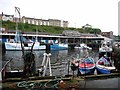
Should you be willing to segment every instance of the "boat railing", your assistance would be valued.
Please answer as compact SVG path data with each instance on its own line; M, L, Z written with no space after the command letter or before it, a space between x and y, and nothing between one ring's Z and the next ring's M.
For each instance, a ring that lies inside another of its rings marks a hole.
M6 75L7 67L9 63L14 59L12 57L10 60L6 62L2 69L0 71L0 82L5 79Z

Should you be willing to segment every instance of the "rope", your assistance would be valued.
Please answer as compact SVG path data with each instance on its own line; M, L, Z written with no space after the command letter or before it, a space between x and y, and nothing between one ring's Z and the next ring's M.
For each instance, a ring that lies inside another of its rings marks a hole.
M62 77L54 77L56 78L50 81L46 82L44 86L47 87L54 88L58 88L58 86L60 82L62 79ZM51 84L50 85L50 86L47 85Z
M16 85L21 88L27 88L25 89L32 88L35 86L34 82L31 82L24 81L20 82Z
M60 82L62 79L62 77L55 77L55 79L45 82L47 83L43 82L33 82L23 81L18 83L17 86L17 87L22 88L30 89L31 88L37 88L35 87L40 88L45 87L45 88L49 87L47 88L58 88L58 86Z

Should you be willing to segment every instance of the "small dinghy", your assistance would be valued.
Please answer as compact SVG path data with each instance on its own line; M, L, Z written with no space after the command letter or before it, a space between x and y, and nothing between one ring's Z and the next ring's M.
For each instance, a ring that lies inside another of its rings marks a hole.
M113 71L111 70L115 70L115 69L114 65L113 67L110 61L111 60L104 57L102 57L97 61L96 66L97 72L103 74L109 74Z
M76 60L72 61L72 66L73 64L74 68L78 68L79 73L78 71L79 75L90 74L94 74L95 68L95 64L93 59L89 57L85 58L78 59L80 60L78 61L79 60L74 61Z
M94 74L95 68L95 64L93 59L89 57L88 57L84 59L82 59L80 60L79 67L79 71L81 75L86 74Z

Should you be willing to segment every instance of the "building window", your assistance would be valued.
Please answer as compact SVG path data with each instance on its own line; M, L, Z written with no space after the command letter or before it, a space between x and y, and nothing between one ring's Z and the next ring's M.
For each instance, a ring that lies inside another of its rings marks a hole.
M31 24L30 21L31 20L28 20L28 24Z
M38 25L38 20L36 20L36 25Z
M34 20L32 20L32 24L34 24Z

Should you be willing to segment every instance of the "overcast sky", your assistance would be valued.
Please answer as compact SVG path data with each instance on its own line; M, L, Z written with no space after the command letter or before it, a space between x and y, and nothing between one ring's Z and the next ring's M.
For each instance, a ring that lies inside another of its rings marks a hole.
M54 19L65 20L69 22L69 27L74 27L81 28L83 25L88 24L92 25L93 28L99 28L103 31L113 31L114 33L114 35L118 35L118 1L120 0L0 0L0 12L6 14L15 15L15 6L20 8L21 16L31 17L35 18L50 19Z

